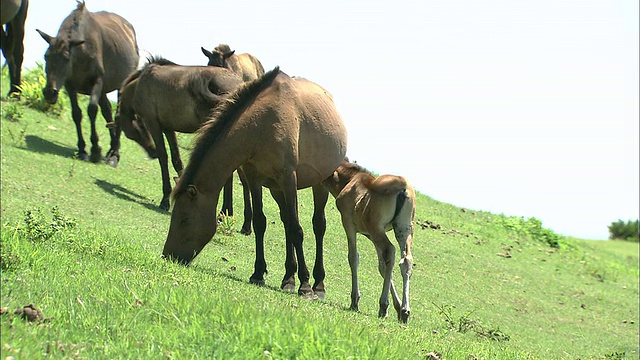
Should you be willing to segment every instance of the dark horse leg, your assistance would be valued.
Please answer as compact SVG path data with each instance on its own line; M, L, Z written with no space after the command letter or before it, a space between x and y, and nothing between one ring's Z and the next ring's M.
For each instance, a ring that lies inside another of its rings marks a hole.
M76 127L77 137L78 155L77 155L80 160L87 161L90 159L85 149L86 144L83 137L82 130L82 112L78 104L77 96L77 92L73 89L67 88L67 92L70 100L72 111L72 117Z
M15 94L20 95L21 75L21 69L23 61L24 47L25 21L26 21L29 0L22 0L20 8L14 18L6 24L6 33L3 26L1 32L1 48L9 68L10 80L10 84L9 95Z
M171 191L171 187L168 166L168 157L164 141L163 132L159 127L157 119L143 119L143 120L149 131L152 137L156 147L158 161L161 170L162 186L163 196L159 206L162 209L168 211L170 207L169 199Z
M223 201L221 209L221 215L233 216L233 173L227 181L224 186L223 191Z
M238 168L237 172L243 188L244 208L244 221L240 232L245 235L251 235L251 220L253 216L252 211L251 199L248 181L244 172L242 168Z
M325 272L323 262L323 240L326 228L325 208L329 194L327 189L321 185L317 185L313 187L314 211L312 220L314 233L316 242L316 254L313 272L314 280L313 290L315 295L320 299L324 299L326 294L324 284Z
M313 293L309 282L310 276L305 259L303 245L303 230L299 222L297 194L297 177L295 171L283 172L283 190L279 195L277 191L271 191L280 208L281 216L285 229L287 248L287 257L285 261L285 268L286 272L283 280L282 287L284 288L291 283L291 278L296 269L296 257L297 261L298 278L300 281L300 286L298 289L298 295L305 297L311 297Z
M264 285L264 276L267 272L267 266L264 254L264 234L266 230L266 218L263 211L262 192L262 185L254 179L248 182L253 200L253 224L255 240L256 256L254 266L254 271L249 280L252 284Z
M94 84L90 96L89 104L87 110L90 122L91 128L91 134L90 139L92 144L91 148L90 161L94 163L98 163L102 160L101 149L99 145L99 138L96 127L96 120L98 109L99 103L102 97L107 95L102 93L103 86L103 82L101 78L98 78Z
M109 130L111 142L110 145L110 149L107 154L105 159L108 165L113 167L117 167L120 157L119 151L120 145L120 133L121 129L119 127L109 126L109 124L113 124L113 117L111 104L105 93L100 97L99 102L101 112L107 124L107 127Z

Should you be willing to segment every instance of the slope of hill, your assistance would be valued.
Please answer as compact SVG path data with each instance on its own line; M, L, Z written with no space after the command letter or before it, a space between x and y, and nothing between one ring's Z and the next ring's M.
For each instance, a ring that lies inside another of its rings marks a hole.
M265 194L266 213L269 222L265 241L269 271L264 288L250 285L247 280L253 271L254 239L239 234L240 220L222 227L191 267L185 268L159 259L171 215L156 208L162 194L158 163L147 159L143 150L123 136L120 164L117 169L74 160L75 130L68 111L56 118L2 98L1 186L2 250L1 307L2 357L37 358L48 356L75 358L291 358L594 359L638 359L638 243L596 242L557 237L534 221L455 207L419 193L414 244L415 266L411 284L412 315L408 326L397 324L393 308L388 319L376 318L381 284L374 248L366 238L359 238L361 297L360 313L349 312L350 275L346 252L346 241L334 203L327 205L328 224L324 252L327 275L327 298L322 301L308 301L278 290L284 257L284 236L275 203ZM307 258L314 259L311 220L311 192L300 191L300 214L305 231ZM30 324L13 311L31 303L43 313ZM180 136L183 154L187 159L191 136ZM100 117L101 144L108 148L108 135ZM239 186L235 188L235 207L242 208ZM395 271L395 283L400 284L399 271ZM17 114L12 121L6 118L8 113ZM550 239L558 242L558 247L550 247Z

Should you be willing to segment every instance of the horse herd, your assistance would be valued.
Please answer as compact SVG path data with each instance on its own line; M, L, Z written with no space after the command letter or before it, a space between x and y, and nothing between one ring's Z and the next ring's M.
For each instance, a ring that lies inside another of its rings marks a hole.
M379 305L379 317L387 316L390 292L400 322L407 322L410 314L409 281L412 271L411 249L415 211L415 192L405 178L391 175L375 177L363 168L347 161L347 131L330 94L319 85L304 78L288 76L277 67L266 72L258 60L250 54L235 54L228 45L221 44L211 51L201 48L208 61L207 66L182 66L160 57L150 57L144 66L137 70L139 55L134 27L124 18L110 12L90 12L82 1L63 21L56 36L37 30L49 46L45 54L47 83L42 93L48 102L55 103L62 86L67 90L77 131L78 158L96 163L102 160L95 120L99 107L108 125L111 143L105 161L112 166L118 165L121 132L144 148L151 158L157 158L161 166L163 194L160 207L168 211L172 202L170 226L163 250L163 257L188 265L214 236L217 226L216 216L220 193L224 192L222 211L232 215L231 193L232 173L236 170L243 185L245 217L241 232L250 235L252 222L256 246L256 259L250 283L263 284L267 267L264 254L265 215L263 211L262 192L265 186L278 205L286 239L285 273L281 285L284 290L295 292L297 271L299 283L298 294L305 297L325 298L323 242L326 225L324 210L330 193L334 196L348 241L348 258L352 275L351 308L357 310L360 297L357 272L359 262L355 233L362 233L374 243L378 256L380 273L384 280ZM313 225L316 248L312 287L303 249L303 231L299 221L297 190L312 187L314 204ZM82 113L77 100L77 93L89 95L88 114L91 126L91 149L87 155L81 127ZM184 168L179 152L175 131L186 133L198 132L188 164ZM392 229L399 244L401 256L400 267L403 279L402 298L397 294L392 277L396 249L385 234ZM5 2L19 3L13 17L25 24L27 1L2 0L2 22L7 25L8 36L17 36L13 19L5 19ZM22 60L8 60L9 48L3 25L3 48L11 73L11 93L19 93L19 70ZM179 177L172 192L164 137L169 145L172 164ZM118 89L118 105L114 121L107 93Z

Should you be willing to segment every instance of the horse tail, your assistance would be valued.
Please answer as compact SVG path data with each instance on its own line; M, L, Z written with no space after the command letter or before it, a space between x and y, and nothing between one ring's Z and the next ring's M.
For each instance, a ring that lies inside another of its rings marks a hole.
M409 196L406 189L405 189L397 193L396 200L396 206L393 218L395 220L398 216L409 198Z

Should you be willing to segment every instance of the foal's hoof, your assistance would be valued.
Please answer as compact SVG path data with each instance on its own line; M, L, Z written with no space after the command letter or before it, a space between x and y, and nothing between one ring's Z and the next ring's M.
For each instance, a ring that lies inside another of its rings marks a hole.
M170 207L169 199L163 199L160 204L159 207L160 209L165 211L169 211Z

